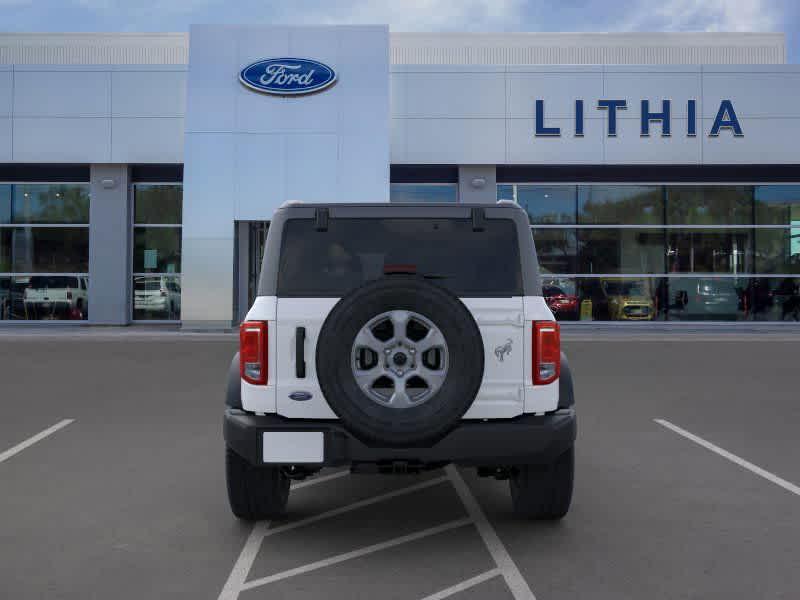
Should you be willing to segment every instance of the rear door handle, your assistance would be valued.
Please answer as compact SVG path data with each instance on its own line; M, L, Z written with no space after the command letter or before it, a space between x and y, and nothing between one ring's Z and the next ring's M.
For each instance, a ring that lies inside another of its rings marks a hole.
M306 365L304 355L304 351L306 332L304 327L296 327L296 378L306 378Z

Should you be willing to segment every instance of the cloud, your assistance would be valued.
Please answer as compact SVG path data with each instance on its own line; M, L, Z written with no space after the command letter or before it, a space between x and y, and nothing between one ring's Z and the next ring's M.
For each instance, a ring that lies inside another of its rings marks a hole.
M780 28L782 21L782 11L778 5L767 0L663 0L657 3L643 2L628 19L623 20L620 29L630 31L726 31L737 32L760 31L774 31Z
M282 12L286 22L338 24L388 23L393 31L427 31L458 30L462 31L494 29L512 23L520 23L519 17L524 4L522 0L392 0L383 2L372 0L357 0L346 2L320 2L304 11L301 2Z

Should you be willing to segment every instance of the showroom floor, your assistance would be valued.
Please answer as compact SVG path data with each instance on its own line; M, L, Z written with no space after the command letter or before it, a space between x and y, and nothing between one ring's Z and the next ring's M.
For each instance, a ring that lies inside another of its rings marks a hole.
M800 465L798 381L798 335L760 333L632 336L616 333L568 333L565 345L575 375L579 414L576 486L572 512L559 524L520 522L511 515L507 483L477 478L471 470L447 469L418 476L366 476L331 470L294 487L286 521L252 526L236 521L228 511L222 467L221 413L224 378L235 343L234 336L125 331L35 333L19 330L0 332L0 596L12 598L237 598L399 598L525 598L554 599L795 598L800 585Z

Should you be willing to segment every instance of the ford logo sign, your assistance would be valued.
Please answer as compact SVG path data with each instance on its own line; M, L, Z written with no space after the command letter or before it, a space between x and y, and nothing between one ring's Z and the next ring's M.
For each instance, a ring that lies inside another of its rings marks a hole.
M289 398L296 401L306 401L311 399L313 395L309 392L303 391L296 391L289 394Z
M262 59L243 68L239 75L240 81L246 86L257 91L277 95L301 95L320 91L334 84L336 80L336 74L333 69L322 63L310 59L290 58Z

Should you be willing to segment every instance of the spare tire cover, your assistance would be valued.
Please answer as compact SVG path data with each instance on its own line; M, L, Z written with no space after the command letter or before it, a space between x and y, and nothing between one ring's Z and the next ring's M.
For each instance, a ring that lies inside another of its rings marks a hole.
M429 445L445 436L458 422L474 401L483 378L484 350L480 331L471 313L458 298L445 289L417 277L394 276L372 282L352 291L335 305L322 326L317 343L316 370L321 389L327 401L342 423L355 437L372 446L401 447Z

